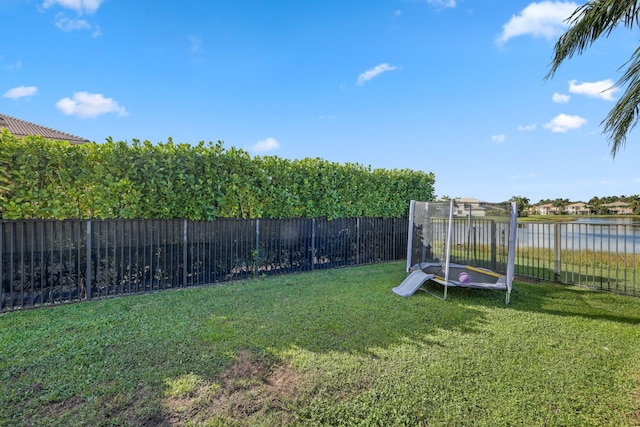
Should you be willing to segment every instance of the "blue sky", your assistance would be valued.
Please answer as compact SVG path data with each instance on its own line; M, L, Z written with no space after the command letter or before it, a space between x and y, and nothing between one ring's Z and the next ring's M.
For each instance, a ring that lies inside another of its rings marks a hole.
M528 197L533 204L541 199L566 198L583 202L595 196L640 194L640 170L635 163L640 153L637 131L630 134L625 148L613 159L600 123L623 91L607 89L622 76L619 70L639 44L635 34L622 28L581 55L566 62L551 80L545 80L556 39L566 28L564 21L581 2L480 0L257 1L81 0L1 0L0 6L2 45L0 49L0 113L101 142L106 139L164 141L171 136L175 142L221 141L256 155L274 155L291 159L317 157L341 163L358 163L376 168L422 170L436 174L436 195L502 201L514 196Z

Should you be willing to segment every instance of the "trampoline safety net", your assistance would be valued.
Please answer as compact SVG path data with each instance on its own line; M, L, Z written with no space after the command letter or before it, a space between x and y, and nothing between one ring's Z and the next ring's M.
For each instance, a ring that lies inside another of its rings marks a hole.
M445 202L433 202L411 201L408 236L407 257L407 272L423 269L425 265L436 266L446 275L449 284L449 265L468 266L489 271L504 276L503 283L509 293L513 276L515 255L517 218L517 207L515 202L490 203L472 199L457 199Z

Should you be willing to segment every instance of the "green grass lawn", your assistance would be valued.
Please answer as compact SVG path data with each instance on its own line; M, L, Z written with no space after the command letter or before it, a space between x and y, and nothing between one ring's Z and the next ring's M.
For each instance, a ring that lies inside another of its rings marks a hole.
M0 315L0 426L32 425L195 425L216 426L357 425L616 426L640 426L640 299L556 285L516 283L509 306L505 306L503 292L450 289L446 302L424 292L403 299L390 291L405 278L403 262L252 280L216 286L89 302ZM442 287L430 288L441 295Z

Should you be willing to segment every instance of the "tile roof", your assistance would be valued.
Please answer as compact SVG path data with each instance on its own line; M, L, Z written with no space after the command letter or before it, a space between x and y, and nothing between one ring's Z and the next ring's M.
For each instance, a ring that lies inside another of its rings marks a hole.
M80 144L90 142L87 139L67 133L48 128L2 114L0 114L0 128L7 128L12 135L21 138L30 135L39 135L48 139L67 141L73 144Z

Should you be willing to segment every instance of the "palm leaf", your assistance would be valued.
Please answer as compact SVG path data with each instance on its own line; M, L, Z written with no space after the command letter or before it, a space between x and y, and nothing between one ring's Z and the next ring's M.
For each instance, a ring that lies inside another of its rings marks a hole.
M608 37L616 26L622 25L627 28L631 29L640 25L640 6L638 1L632 0L592 0L583 5L578 7L568 19L569 29L559 38L554 47L554 56L548 72L544 79L552 78L560 66L565 60L581 53L598 39L603 36ZM603 133L608 134L607 138L611 146L611 154L615 158L616 153L626 144L626 136L636 125L640 117L640 47L633 54L627 63L628 67L623 75L615 85L619 87L626 86L625 91L603 122L604 128Z

